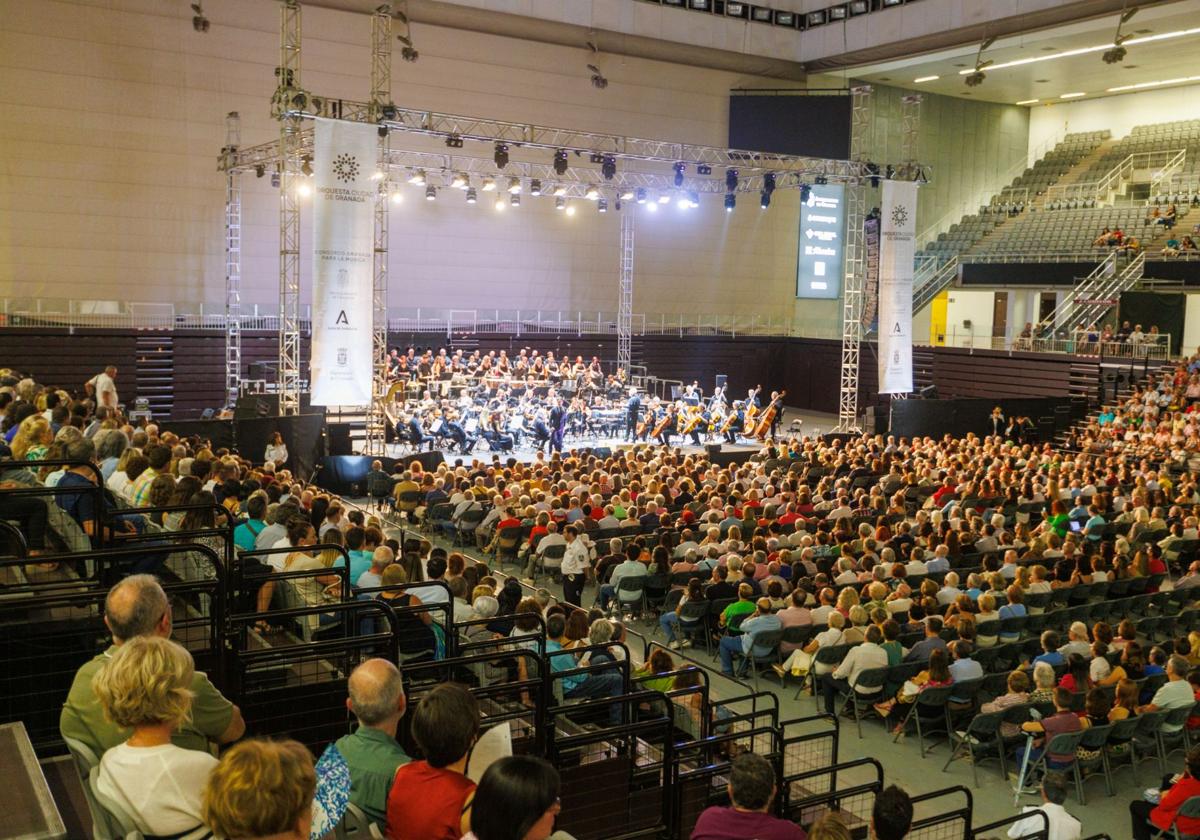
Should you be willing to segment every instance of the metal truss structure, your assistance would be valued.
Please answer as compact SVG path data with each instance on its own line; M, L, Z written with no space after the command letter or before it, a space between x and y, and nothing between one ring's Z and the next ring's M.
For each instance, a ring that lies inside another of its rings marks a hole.
M302 115L294 107L308 98L300 86L301 13L298 0L281 0L281 28L280 61L276 69L278 85L273 102L273 114L281 121L276 160L280 183L279 254L279 296L280 300L278 369L277 373L280 416L297 415L300 409L300 213L297 187L302 176L300 155L301 145Z
M382 132L379 141L379 170L386 176L380 179L374 207L374 232L372 310L372 383L371 404L367 412L364 454L378 456L386 454L386 425L385 400L388 388L387 375L388 237L388 205L390 190L388 178L389 132ZM374 114L378 115L391 106L391 8L384 4L376 8L372 18L371 105Z
M236 404L240 392L241 372L241 240L242 236L241 223L242 207L240 182L243 173L236 169L227 169L226 174L225 228L225 376L226 406L231 407ZM238 112L230 112L226 118L226 145L222 151L223 157L236 155L240 142L240 118Z
M858 397L860 352L863 330L861 321L866 269L863 225L866 187L862 179L848 185L845 192L846 222L842 319L842 343L837 432L861 432L858 417ZM873 115L871 106L872 88L866 84L852 88L851 129L851 156L865 168L865 149L870 141Z
M620 279L617 324L617 365L632 377L632 311L633 289L634 234L635 212L626 212L621 215L620 236L621 240Z
M901 101L901 163L898 169L897 177L913 180L921 178L921 170L918 158L920 117L922 98L921 94L910 94L904 96ZM907 399L908 393L892 393L891 402Z

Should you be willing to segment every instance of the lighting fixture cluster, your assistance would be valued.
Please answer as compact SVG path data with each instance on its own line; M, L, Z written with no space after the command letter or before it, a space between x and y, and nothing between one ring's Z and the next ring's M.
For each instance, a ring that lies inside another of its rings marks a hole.
M801 31L854 17L916 1L912 0L850 0L806 13L777 9L768 6L734 0L643 0L658 5L787 28Z
M988 67L989 72L1060 59L1095 53L1103 54L1112 50L1114 46L1127 47L1197 35L1200 35L1200 27L1196 27L1131 38L1123 38L1121 45L1115 45L1111 42L1098 45L1067 50L992 64ZM976 71L970 69L959 70L959 75L967 76Z

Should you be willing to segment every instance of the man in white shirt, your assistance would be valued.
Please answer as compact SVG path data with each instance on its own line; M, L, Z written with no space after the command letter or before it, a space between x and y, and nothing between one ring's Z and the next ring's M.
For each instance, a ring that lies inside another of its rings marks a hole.
M1068 643L1059 648L1059 652L1065 658L1074 653L1079 655L1086 659L1092 658L1091 644L1089 640L1087 627L1084 622L1076 621L1071 624L1068 631Z
M936 597L939 605L948 605L954 602L961 593L959 586L959 577L957 573L953 572L947 572L944 579L944 585L937 593ZM928 566L932 566L931 562Z
M626 554L626 559L615 567L610 578L610 583L601 586L599 591L598 602L601 609L607 610L612 599L616 596L618 585L622 579L648 576L647 566L641 562L630 552Z
M951 569L948 557L949 549L945 544L940 544L935 548L933 557L926 562L927 573L931 574L947 572Z
M591 566L590 554L584 539L580 537L577 526L568 524L563 530L563 536L566 542L566 547L561 567L563 582L564 600L578 607L581 606L582 592L586 582L587 573Z
M1193 706L1195 702L1192 688L1186 677L1189 667L1187 659L1177 653L1168 659L1166 670L1168 680L1155 693L1150 703L1139 708L1138 714L1162 710L1172 710L1177 708ZM1162 732L1178 732L1182 725L1169 725L1164 722L1162 726Z
M95 398L97 406L103 406L110 409L116 409L120 403L115 383L117 372L116 366L109 365L104 371L98 374L85 384L85 391Z
M823 588L818 595L820 605L811 611L811 615L813 624L823 625L828 623L829 614L834 611L834 606L836 595L833 589L829 588Z
M1043 802L1041 806L1028 806L1024 809L1025 813L1040 811L1045 815L1049 825L1048 840L1078 840L1081 836L1081 822L1066 811L1062 804L1066 801L1067 790L1065 779L1060 773L1051 772L1046 774L1041 787ZM1020 838L1028 836L1042 829L1043 821L1036 817L1031 817L1013 824L1008 831L1008 838Z
M857 682L862 672L868 670L888 667L888 655L881 645L883 637L879 626L872 625L867 628L864 643L851 647L842 662L832 673L821 678L823 690L826 714L836 715L835 705L837 692L845 690L853 686L857 690ZM876 693L877 687L865 690L869 693Z

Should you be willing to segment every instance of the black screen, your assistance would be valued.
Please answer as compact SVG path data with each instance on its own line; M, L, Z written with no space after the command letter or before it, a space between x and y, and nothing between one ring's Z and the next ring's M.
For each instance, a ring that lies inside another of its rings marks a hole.
M850 95L832 94L809 95L799 94L770 95L736 94L730 96L729 129L729 148L844 160L850 157Z

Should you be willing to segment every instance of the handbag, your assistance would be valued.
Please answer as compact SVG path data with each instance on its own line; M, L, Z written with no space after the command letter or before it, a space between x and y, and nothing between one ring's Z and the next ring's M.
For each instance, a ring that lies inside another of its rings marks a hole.
M796 677L802 677L807 675L810 670L815 659L815 655L802 650L795 653L791 669L791 674Z

